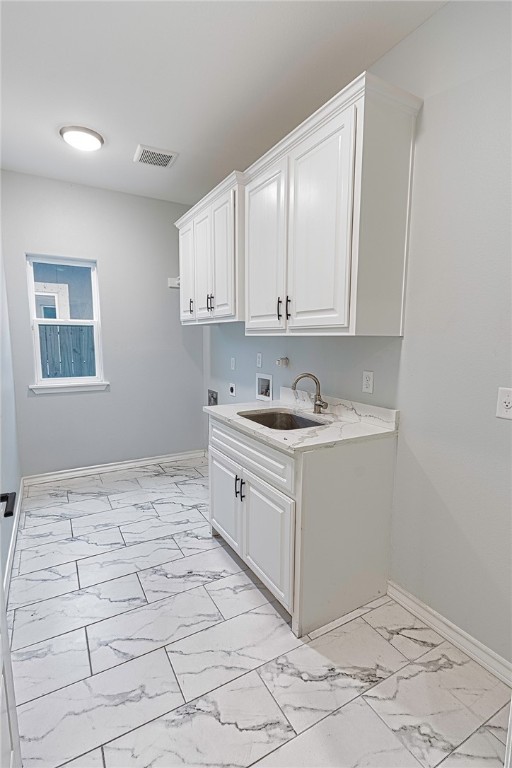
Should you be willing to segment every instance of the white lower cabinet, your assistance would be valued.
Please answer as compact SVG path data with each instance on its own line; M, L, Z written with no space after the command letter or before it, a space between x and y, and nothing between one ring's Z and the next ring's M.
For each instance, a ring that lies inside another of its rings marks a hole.
M294 520L295 502L256 477L246 472L243 482L243 513L243 558L253 571L288 610L292 610Z
M266 442L216 418L210 411L209 445L210 469L210 519L212 527L233 549L291 615L293 632L299 637L319 628L386 593L389 570L391 513L397 433L380 433L373 438L346 440L338 444L319 446L292 454L280 451Z
M210 519L216 530L238 554L241 554L241 528L239 496L239 491L241 468L234 462L225 456L212 449L210 453Z
M295 502L224 455L210 447L210 517L212 526L240 556L290 613L293 608L293 567Z

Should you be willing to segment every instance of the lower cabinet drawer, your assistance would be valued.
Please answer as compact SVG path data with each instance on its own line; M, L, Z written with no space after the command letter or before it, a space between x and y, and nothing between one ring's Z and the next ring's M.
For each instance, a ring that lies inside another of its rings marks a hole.
M209 439L210 445L237 462L244 468L252 472L272 485L288 494L293 495L295 488L295 463L293 458L227 426L217 421L210 416L210 430Z

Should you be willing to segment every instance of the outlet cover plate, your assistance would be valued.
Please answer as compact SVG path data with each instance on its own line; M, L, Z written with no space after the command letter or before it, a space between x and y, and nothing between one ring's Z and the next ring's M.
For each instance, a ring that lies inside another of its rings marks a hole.
M228 386L229 395L233 397L236 397L236 387L234 383L230 383Z
M366 393L373 394L374 388L374 373L371 371L363 371L362 384L362 392Z
M512 419L512 388L499 388L498 391L497 405L496 416L499 418L508 419Z

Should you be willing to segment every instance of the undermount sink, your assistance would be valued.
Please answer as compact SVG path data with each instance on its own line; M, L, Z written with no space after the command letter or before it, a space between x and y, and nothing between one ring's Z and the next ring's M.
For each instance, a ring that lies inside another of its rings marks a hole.
M291 411L283 410L268 409L264 410L239 412L238 415L272 429L281 430L289 430L302 429L315 426L324 425L325 421L316 420L299 415Z

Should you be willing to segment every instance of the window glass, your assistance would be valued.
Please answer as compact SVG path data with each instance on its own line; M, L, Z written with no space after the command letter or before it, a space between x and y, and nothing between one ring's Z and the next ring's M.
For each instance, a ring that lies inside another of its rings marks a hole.
M55 306L55 319L93 319L93 306L91 268L87 267L62 264L47 263L34 261L33 266L35 292L37 297L52 296L54 302L42 302L40 306ZM36 317L51 317L41 309L41 314L36 311Z
M49 325L39 324L39 336L42 372L43 378L88 377L96 375L94 335L93 325Z
M56 296L51 294L36 294L35 298L36 304L36 317L41 318L57 318Z

